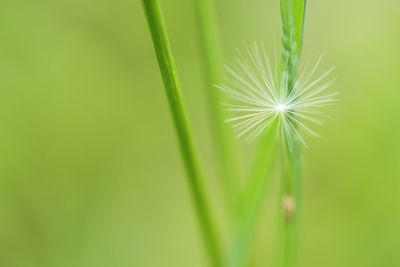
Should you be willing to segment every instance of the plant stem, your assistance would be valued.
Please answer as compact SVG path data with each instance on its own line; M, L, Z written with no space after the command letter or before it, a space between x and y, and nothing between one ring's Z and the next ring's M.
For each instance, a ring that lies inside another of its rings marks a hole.
M192 139L190 133L183 103L179 81L169 42L163 17L158 0L142 0L151 34L165 89L172 115L182 155L186 169L188 181L202 231L211 264L215 267L219 267L221 263L221 253L218 240L217 241L216 231L210 208L208 204L202 177L199 167Z
M246 266L249 261L249 254L258 220L261 213L263 201L264 201L267 190L269 190L274 160L279 143L277 141L278 126L278 121L275 121L271 126L271 128L262 136L261 143L256 155L254 165L249 178L249 182L240 200L239 213L238 220L234 229L234 238L232 246L233 246L229 259L228 266L231 267L237 267Z
M284 267L292 267L296 266L297 243L299 215L300 201L300 191L301 167L300 144L296 143L290 151L287 144L282 138L281 151L282 175L283 179L281 199L282 197L282 211L280 219L282 221L281 238L281 257L279 260L280 264L277 266Z
M221 173L224 178L228 205L234 211L235 200L238 193L238 185L236 165L234 162L234 153L231 140L231 135L224 123L224 116L220 104L222 96L220 91L213 86L221 82L223 73L223 59L218 28L217 17L215 7L213 0L194 0L198 29L201 43L202 57L204 61L204 71L206 78L206 83L208 99L209 111L212 126L214 130L214 141L218 158L221 168Z
M239 215L234 230L234 240L232 252L231 252L228 265L230 267L237 267L248 266L249 260L249 254L252 243L257 227L262 209L266 194L269 190L275 154L278 146L277 137L277 122L275 122L267 132L262 136L261 145L257 154L254 166L251 173L248 186L246 187L239 206Z
M279 260L278 266L283 267L296 267L296 257L298 229L301 177L302 169L301 144L296 140L290 150L284 137L281 137L282 143L281 145L283 186L282 185L283 219L282 228L280 236L281 248L281 256ZM288 77L286 86L288 95L292 92L298 71L300 56L303 44L303 38L306 4L306 0L280 0L280 4L283 36L282 37L283 53L282 57L283 61L283 73L287 73Z

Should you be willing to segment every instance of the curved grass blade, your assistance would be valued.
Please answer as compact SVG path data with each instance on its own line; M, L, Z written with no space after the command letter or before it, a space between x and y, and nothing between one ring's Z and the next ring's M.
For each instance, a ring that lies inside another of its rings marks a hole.
M165 25L158 0L142 0L151 34L164 85L172 115L183 159L186 169L188 181L198 217L212 267L219 267L221 263L221 252L217 238L217 234L209 205L207 199L199 166L189 128L181 94L181 90L175 65L170 47Z
M214 85L218 84L222 81L223 71L223 58L221 48L219 31L218 30L217 16L213 0L194 0L198 29L204 69L209 112L213 134L217 160L220 164L220 168L223 179L228 207L233 213L235 209L235 200L238 194L238 189L237 164L235 164L235 153L230 132L227 128L224 122L225 118L223 112L220 107L222 97L220 90L216 89Z

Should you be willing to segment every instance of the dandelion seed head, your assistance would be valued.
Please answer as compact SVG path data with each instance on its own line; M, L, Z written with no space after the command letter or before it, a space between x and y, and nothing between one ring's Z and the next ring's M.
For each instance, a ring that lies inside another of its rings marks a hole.
M216 86L228 96L229 103L225 103L228 111L234 113L226 122L231 122L238 138L242 137L248 142L252 142L261 134L269 129L277 119L286 142L291 146L294 142L299 141L306 145L302 135L303 131L313 136L319 136L308 124L320 124L323 114L320 109L335 102L336 93L326 93L327 89L333 84L334 79L327 79L334 69L332 68L320 75L316 75L317 70L323 56L320 56L313 65L310 57L300 70L296 80L292 81L290 91L288 87L289 76L288 72L278 73L276 50L274 62L271 62L264 45L254 42L253 46L246 45L244 54L237 49L238 56L232 64L226 66L227 75L225 83Z

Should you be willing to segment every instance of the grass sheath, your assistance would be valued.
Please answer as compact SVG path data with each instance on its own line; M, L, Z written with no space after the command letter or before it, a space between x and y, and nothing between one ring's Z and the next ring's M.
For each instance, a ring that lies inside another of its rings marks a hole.
M224 123L224 118L220 103L222 98L220 90L216 89L214 85L221 82L223 74L223 58L222 54L215 6L213 0L194 0L195 10L202 53L204 71L206 78L206 92L208 97L208 101L210 118L214 131L214 141L217 153L217 157L220 164L221 173L224 178L224 185L226 191L228 206L234 209L238 192L237 168L234 159L234 153L231 141L231 135Z
M184 107L177 73L170 46L160 6L158 0L143 0L142 2L150 30L161 74L176 130L181 151L187 174L188 181L202 231L211 264L215 267L219 267L221 262L221 253L211 210L207 200L206 194L199 166L190 132Z

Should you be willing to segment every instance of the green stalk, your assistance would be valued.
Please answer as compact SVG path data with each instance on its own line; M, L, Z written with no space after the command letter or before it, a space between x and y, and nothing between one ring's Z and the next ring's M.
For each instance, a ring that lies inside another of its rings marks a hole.
M281 248L282 248L278 266L283 267L291 267L296 266L297 255L298 229L299 219L301 188L301 175L302 171L301 168L302 164L301 155L301 143L296 143L290 150L282 136L281 138L282 142L281 147L281 164L283 181L282 186L282 206L280 219L281 221L283 217L283 221L280 232L281 241Z
M224 123L224 116L220 105L222 97L220 90L216 89L214 85L218 84L222 81L223 71L223 58L221 48L216 11L213 0L195 0L194 2L202 54L204 71L206 78L206 90L208 97L209 112L212 126L214 130L214 141L217 153L216 156L220 163L221 169L221 173L224 178L228 205L234 210L235 200L238 193L238 185L236 165L234 161L234 153L231 142L231 135Z
M284 69L289 75L288 83L288 87L289 93L292 89L293 83L297 75L299 64L300 56L302 48L303 40L303 30L306 4L306 0L280 0L281 15L282 23L282 30L283 34L282 38L283 52L282 56Z
M203 181L190 132L184 107L177 73L170 46L162 13L158 0L142 0L151 34L165 89L173 119L182 155L186 169L188 181L195 206L206 246L211 265L215 267L219 267L221 263L221 252L216 234L215 226L205 192Z
M256 156L253 169L249 178L249 183L241 199L238 220L235 229L233 247L229 258L228 267L238 267L247 266L249 259L249 254L258 220L266 193L270 186L269 185L271 178L274 159L278 145L277 139L278 127L278 120L276 120L271 127L262 137L260 148Z
M281 248L281 254L278 267L294 267L297 265L296 260L298 229L300 193L301 187L301 145L298 141L294 142L294 146L289 149L287 142L283 141L285 138L281 137L282 142L281 146L283 186L282 185L283 219L282 228L280 236ZM283 49L283 53L282 57L283 61L283 72L287 73L288 77L286 86L288 95L292 92L294 83L298 72L300 56L302 47L306 0L280 0L282 27L283 34L282 39Z

